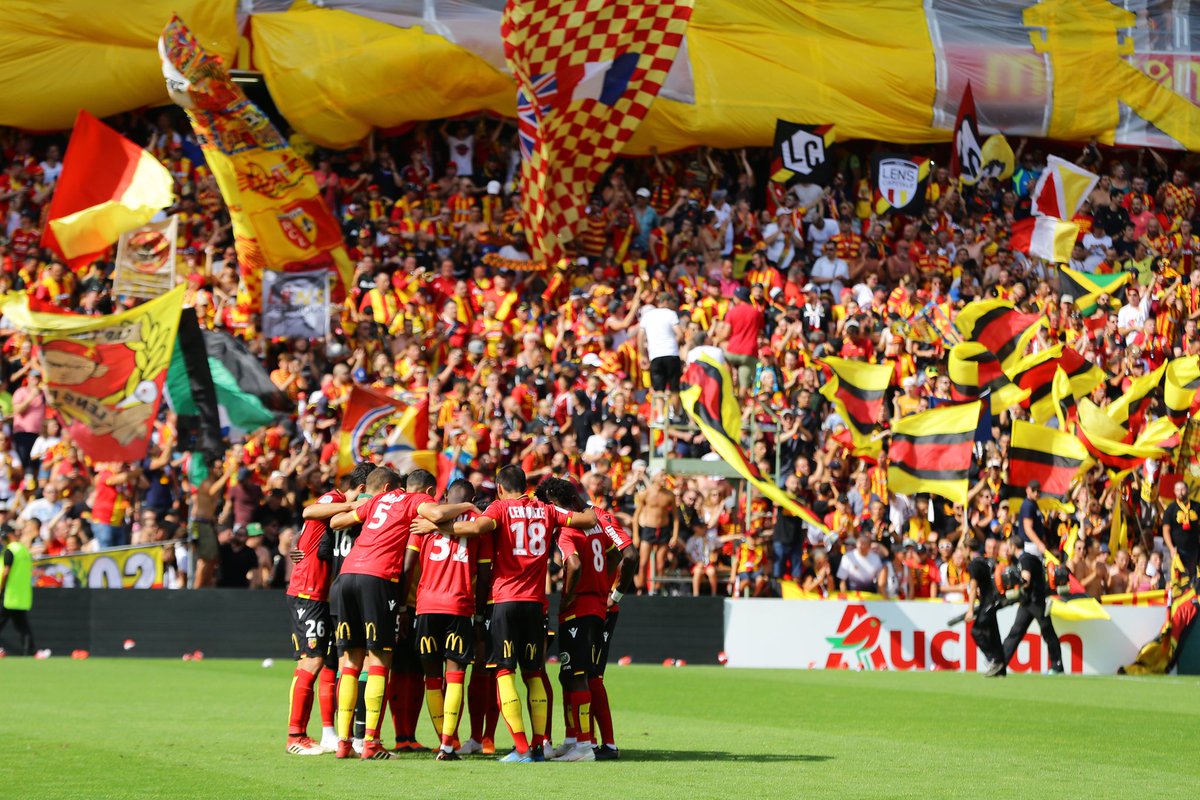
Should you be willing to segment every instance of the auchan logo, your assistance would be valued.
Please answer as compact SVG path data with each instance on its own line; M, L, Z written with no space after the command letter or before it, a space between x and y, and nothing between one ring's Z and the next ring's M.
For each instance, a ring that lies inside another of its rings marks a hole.
M848 604L842 615L834 635L825 637L831 648L824 665L825 669L918 670L936 669L958 671L977 671L985 660L970 636L970 625L933 631L908 629L889 629L879 617L872 616L864 604ZM1050 666L1044 643L1038 633L1028 632L1018 647L1009 665L1009 671L1015 673L1040 672ZM1078 674L1083 672L1083 642L1077 634L1060 635L1066 669L1069 673Z

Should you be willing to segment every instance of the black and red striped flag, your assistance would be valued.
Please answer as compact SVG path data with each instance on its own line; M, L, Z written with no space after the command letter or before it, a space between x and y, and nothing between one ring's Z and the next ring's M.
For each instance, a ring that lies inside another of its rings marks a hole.
M900 494L911 495L925 492L938 495L957 503L966 504L969 472L982 403L976 402L940 407L901 418L894 423L888 454L889 460L888 480L890 489Z
M1005 372L1010 372L1025 355L1028 346L1039 327L1045 324L1047 318L1040 314L1028 314L1016 311L1013 303L1003 300L985 300L971 302L961 310L955 319L955 324L965 339L981 343L996 356Z
M1088 459L1088 451L1079 439L1061 431L1015 419L1013 423L1009 451L1009 466L1007 480L1002 490L1002 498L1018 505L1026 497L1026 490L1032 480L1038 480L1041 491L1039 505L1043 511L1061 510L1071 514L1075 509L1070 500L1070 491L1076 477Z

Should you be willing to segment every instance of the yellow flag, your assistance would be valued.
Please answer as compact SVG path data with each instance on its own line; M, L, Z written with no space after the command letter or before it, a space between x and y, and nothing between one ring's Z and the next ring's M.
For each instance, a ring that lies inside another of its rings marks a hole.
M262 306L261 274L264 269L287 271L332 267L348 291L351 286L354 269L345 248L340 226L324 202L309 164L290 147L264 113L251 103L226 71L220 60L208 54L177 16L163 30L159 45L163 71L173 100L184 107L230 213L242 282L238 303L252 310Z

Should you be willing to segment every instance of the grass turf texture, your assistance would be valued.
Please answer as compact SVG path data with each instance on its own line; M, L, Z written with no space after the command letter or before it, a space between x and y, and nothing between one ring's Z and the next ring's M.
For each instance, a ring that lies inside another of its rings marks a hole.
M1082 678L1015 676L999 681L957 673L875 673L736 670L639 666L610 669L608 679L622 761L596 764L501 765L479 755L457 763L435 763L431 755L407 755L390 762L336 761L333 756L297 757L284 754L289 663L266 669L254 662L208 660L197 663L128 659L41 662L11 658L0 663L0 785L22 798L278 798L282 797L659 798L803 797L807 798L1128 797L1140 787L1160 797L1192 796L1200 771L1185 742L1174 741L1200 724L1198 681L1184 678ZM427 745L435 742L427 716L423 717L419 736ZM555 729L561 739L561 717L556 696ZM501 722L498 750L510 744ZM315 711L309 733L319 733L319 714ZM1036 748L1023 746L1035 732Z

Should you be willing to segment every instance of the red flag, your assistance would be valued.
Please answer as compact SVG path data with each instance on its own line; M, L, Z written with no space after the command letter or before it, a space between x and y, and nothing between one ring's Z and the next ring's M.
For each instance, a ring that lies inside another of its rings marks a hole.
M169 171L144 149L122 136L86 111L80 110L64 159L62 172L47 212L48 222L42 234L42 246L51 249L76 270L84 268L100 257L121 235L148 223L157 212L173 203L173 180Z

